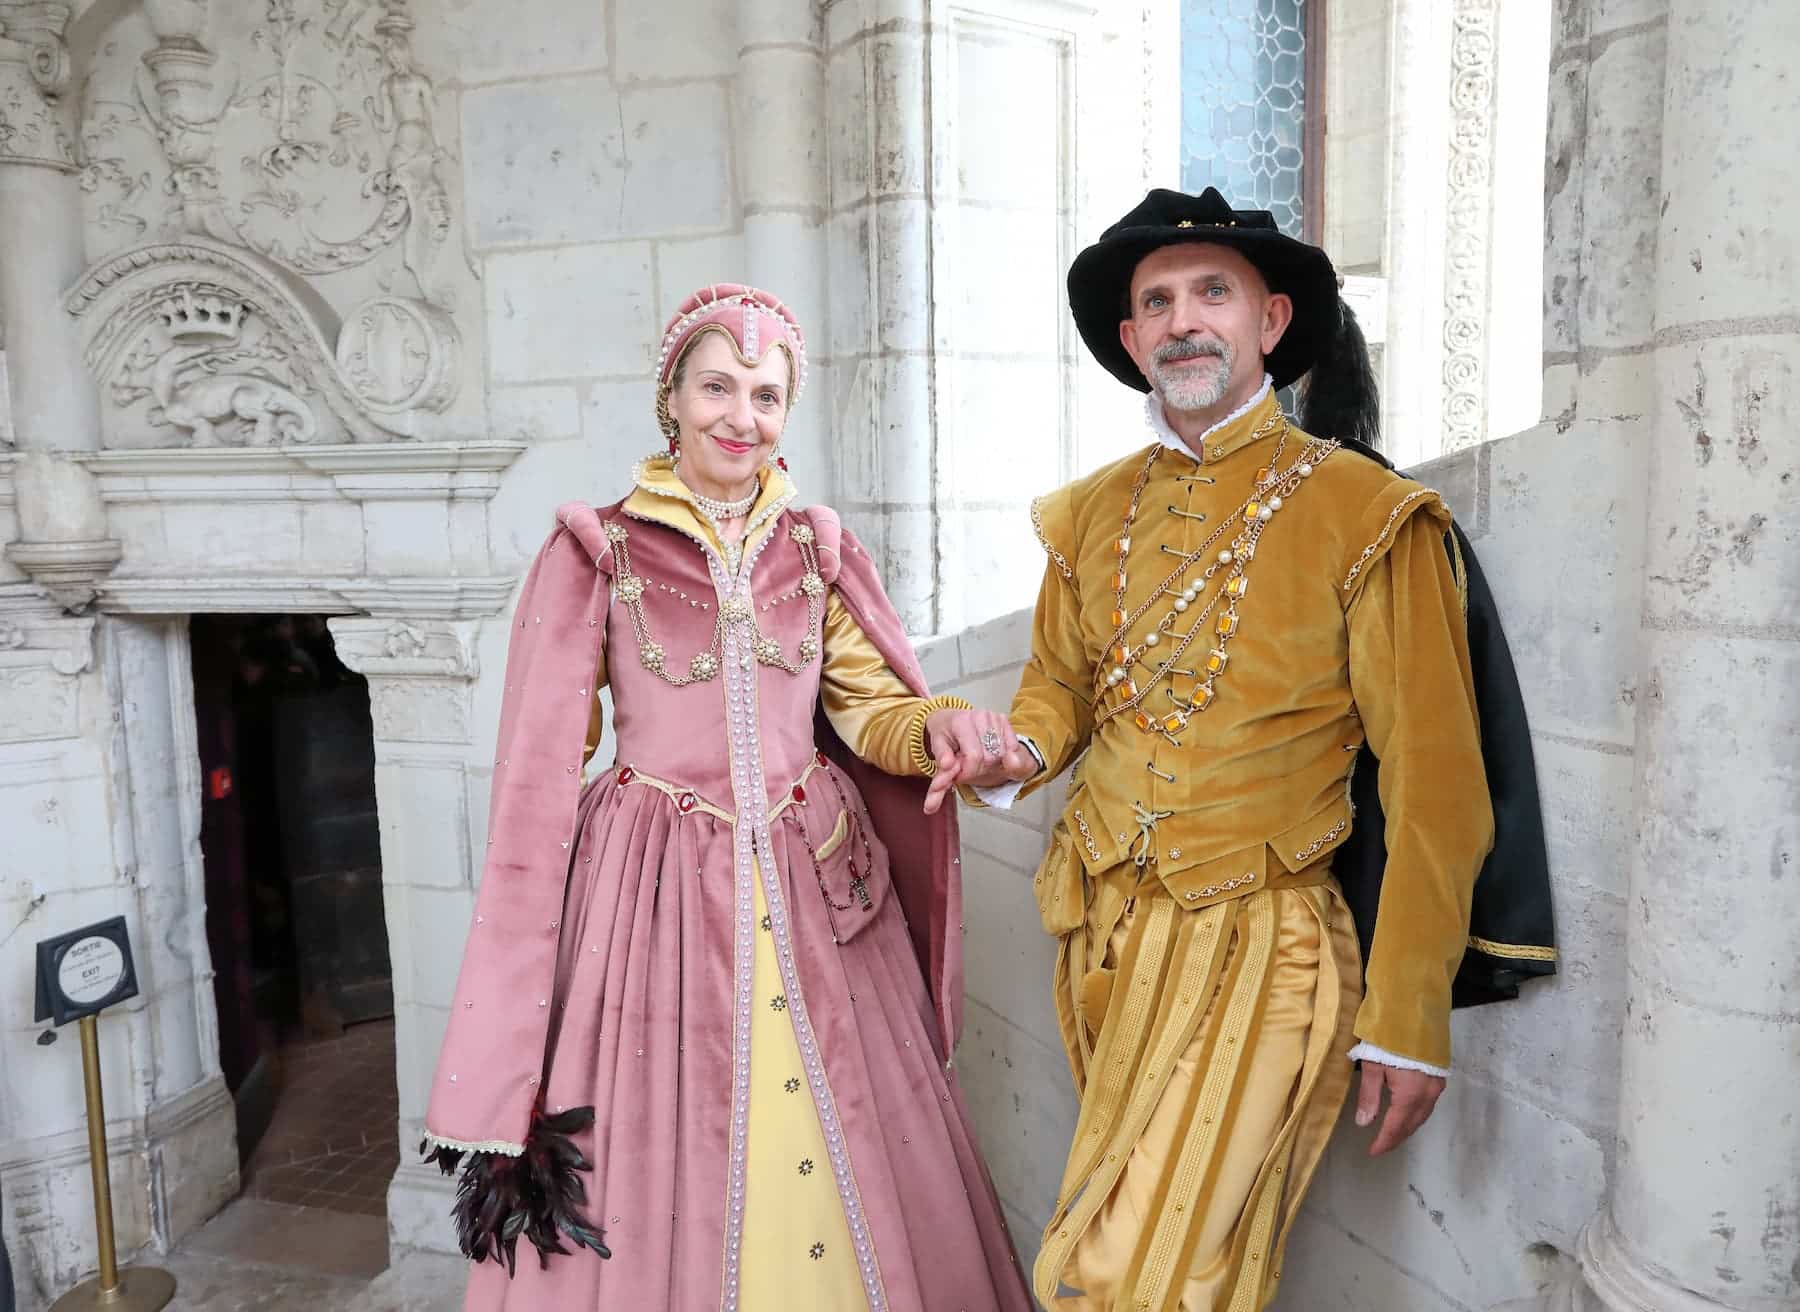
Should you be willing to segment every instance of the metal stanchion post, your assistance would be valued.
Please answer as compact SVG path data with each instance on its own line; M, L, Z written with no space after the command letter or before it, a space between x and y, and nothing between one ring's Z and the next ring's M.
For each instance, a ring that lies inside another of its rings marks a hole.
M127 1268L122 1278L117 1266L98 1036L98 1015L85 1015L79 1020L99 1260L99 1274L57 1299L50 1312L84 1312L88 1309L110 1309L116 1312L156 1312L172 1300L176 1284L169 1272L149 1267Z

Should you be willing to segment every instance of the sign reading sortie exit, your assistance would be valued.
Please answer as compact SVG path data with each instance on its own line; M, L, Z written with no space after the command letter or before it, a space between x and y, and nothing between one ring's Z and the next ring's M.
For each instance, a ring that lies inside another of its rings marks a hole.
M35 1020L52 1019L57 1027L93 1014L137 995L138 989L125 919L121 916L44 940L38 943Z

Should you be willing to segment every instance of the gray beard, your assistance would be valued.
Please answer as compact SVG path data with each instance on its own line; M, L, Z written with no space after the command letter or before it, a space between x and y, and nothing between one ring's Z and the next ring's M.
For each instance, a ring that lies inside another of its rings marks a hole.
M1154 360L1150 379L1165 405L1176 411L1190 412L1207 410L1220 403L1228 390L1235 361L1233 348L1225 342L1220 355L1205 355L1178 361ZM1219 363L1209 375L1200 375L1165 367L1174 364L1186 365L1193 359L1210 359Z

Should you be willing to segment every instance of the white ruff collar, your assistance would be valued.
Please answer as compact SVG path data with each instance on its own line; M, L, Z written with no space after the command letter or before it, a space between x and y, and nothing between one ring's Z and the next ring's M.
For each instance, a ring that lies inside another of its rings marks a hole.
M1168 424L1161 397L1154 391L1145 397L1146 423L1156 439L1166 447L1195 461L1194 447L1204 447L1206 440L1259 405L1272 388L1272 377L1265 373L1262 385L1254 395L1230 414L1215 423L1197 437L1192 448Z

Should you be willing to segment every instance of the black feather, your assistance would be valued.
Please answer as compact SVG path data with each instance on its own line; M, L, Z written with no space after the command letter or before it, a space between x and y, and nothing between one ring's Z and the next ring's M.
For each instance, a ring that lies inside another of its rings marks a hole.
M463 1165L453 1210L461 1252L472 1261L494 1260L515 1274L517 1243L522 1236L537 1250L541 1266L547 1267L551 1254L569 1255L561 1240L565 1236L604 1259L612 1257L601 1230L586 1219L587 1188L580 1174L593 1169L572 1136L593 1126L595 1109L587 1105L553 1115L534 1113L523 1153L516 1157L498 1153L461 1150L442 1145L427 1151L429 1140L420 1145L425 1160L450 1175Z
M1366 341L1350 305L1339 297L1337 330L1307 375L1299 409L1299 426L1307 433L1322 438L1354 440L1380 450L1380 410L1379 393Z

